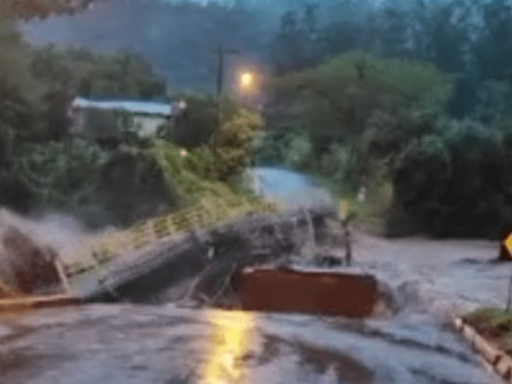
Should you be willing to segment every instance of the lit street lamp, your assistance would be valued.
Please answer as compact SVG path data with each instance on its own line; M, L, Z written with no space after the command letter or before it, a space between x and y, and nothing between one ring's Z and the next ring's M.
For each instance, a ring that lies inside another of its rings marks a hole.
M187 103L183 100L182 100L178 103L178 107L180 110L181 111L185 110L187 106Z
M239 85L241 93L242 104L244 104L247 108L249 93L253 93L251 92L254 91L255 85L255 74L252 72L247 71L241 74L239 80Z
M242 88L247 89L252 87L254 82L254 77L253 73L247 72L246 72L242 74L240 78L240 84Z

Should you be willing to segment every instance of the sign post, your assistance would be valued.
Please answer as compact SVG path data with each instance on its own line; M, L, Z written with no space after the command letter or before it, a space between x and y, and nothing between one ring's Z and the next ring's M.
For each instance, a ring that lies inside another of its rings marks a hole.
M350 266L352 262L352 258L351 239L349 227L349 202L343 199L340 203L340 215L344 233L345 247L345 259L347 266Z

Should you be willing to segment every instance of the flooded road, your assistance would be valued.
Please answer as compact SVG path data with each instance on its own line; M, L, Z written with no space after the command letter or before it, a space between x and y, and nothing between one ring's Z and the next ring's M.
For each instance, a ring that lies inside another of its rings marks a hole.
M384 316L359 320L288 314L257 313L184 308L168 302L157 305L123 304L97 304L80 307L50 310L0 319L0 383L5 384L319 384L341 383L352 384L496 384L502 381L486 369L468 345L451 327L451 318L479 305L504 305L512 266L493 262L498 253L498 242L478 241L435 241L419 238L389 240L355 233L353 249L353 268L374 274L387 288L395 312ZM256 168L261 191L267 197L296 206L329 201L329 196L305 176L282 169Z
M330 205L334 204L334 200L328 191L318 186L313 179L306 175L286 168L274 167L253 167L248 173L252 180L252 186L255 191L263 195L265 199L275 201L282 207L293 209L301 207L312 207L322 205Z
M156 306L128 304L98 304L72 308L48 310L0 320L0 383L5 384L114 384L143 383L168 384L189 383L214 384L341 383L360 384L373 383L466 384L499 383L500 379L487 371L467 344L448 325L449 317L484 303L502 305L505 301L511 265L490 262L497 254L497 243L481 241L433 241L420 238L389 240L357 235L354 248L355 267L372 272L387 284L393 295L397 311L394 315L362 320L308 316L182 308L170 303Z

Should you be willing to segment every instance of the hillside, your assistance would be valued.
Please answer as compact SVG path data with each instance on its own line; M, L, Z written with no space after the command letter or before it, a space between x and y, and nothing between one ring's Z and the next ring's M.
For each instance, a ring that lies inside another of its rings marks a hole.
M239 50L240 54L227 61L228 70L249 62L263 66L267 52L267 47L279 18L272 18L260 11L241 6L228 7L212 3L205 6L191 2L170 3L163 1L123 0L111 0L98 3L86 11L73 16L67 15L52 16L43 20L33 20L22 24L22 29L31 42L42 44L50 42L60 44L84 46L100 51L129 50L143 54L155 67L156 71L165 76L175 87L204 90L213 88L216 66L215 56L209 52L221 43L230 48Z

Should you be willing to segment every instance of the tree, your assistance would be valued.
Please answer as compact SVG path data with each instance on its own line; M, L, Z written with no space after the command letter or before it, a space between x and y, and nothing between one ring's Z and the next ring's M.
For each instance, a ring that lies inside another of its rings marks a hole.
M64 88L60 88L48 92L44 97L47 107L45 114L47 129L47 134L46 138L50 140L60 140L65 139L68 135L69 130L72 124L72 120L69 114L69 105L71 104L72 98L69 90Z
M78 0L74 1L56 0L3 0L0 4L0 21L3 19L22 19L27 20L33 18L45 18L53 14L74 14L89 8L92 4L104 0Z
M308 131L317 153L326 149L326 145L331 142L348 140L352 142L361 137L368 124L377 112L399 117L398 110L405 109L434 113L442 109L449 96L451 82L433 66L420 62L395 59L380 59L372 55L356 52L342 55L315 69L292 75L281 77L275 81L275 92L280 102L288 106L289 116L295 116L294 120Z
M35 198L36 205L46 207L52 207L61 209L76 206L90 201L93 192L96 185L95 176L100 166L105 160L105 152L96 146L80 141L74 141L73 146L73 151L69 151L64 142L31 143L23 146L14 160L11 173L17 176L28 186L31 193Z
M186 95L183 99L187 103L187 107L183 115L177 118L175 126L171 131L171 140L178 145L188 149L207 144L211 139L212 135L216 128L216 100L212 97L204 97L193 95Z
M435 129L436 119L443 114L444 107L450 96L451 81L431 64L402 59L388 59L359 52L352 52L341 55L314 69L277 78L274 82L275 104L279 106L280 114L270 114L266 117L271 126L294 126L306 133L311 144L310 159L301 163L307 165L308 170L328 177L349 193L355 193L361 184L378 184L375 180L390 177L390 168L394 160L410 143Z
M163 171L155 159L143 151L132 151L120 150L111 153L102 166L97 176L97 191L96 195L102 208L108 212L115 220L117 224L128 225L132 223L152 216L164 214L177 207L178 203L177 196L175 189L165 183Z
M480 9L483 25L472 48L482 80L486 80L491 79L501 81L499 80L510 79L511 73L512 53L512 7L504 0L495 0L481 5Z
M393 171L393 181L395 188L395 198L399 205L404 208L405 212L416 219L427 228L436 225L440 215L442 207L438 203L440 198L445 191L446 182L451 175L451 161L450 154L442 139L437 136L426 136L421 139L410 143L398 157Z
M304 15L302 21L295 11L289 11L282 15L280 21L280 30L271 45L270 51L275 73L280 74L297 71L320 64L325 53L322 40L320 39L316 14L317 4L306 4L304 8Z
M219 164L219 179L226 182L230 176L240 173L243 169L249 165L249 158L252 149L252 145L257 133L261 130L264 124L262 117L256 113L241 109L229 120L224 123L221 129L218 140Z
M383 55L390 57L404 56L408 50L407 45L409 38L410 23L407 12L399 5L391 3L383 11L383 16L381 33L379 41L380 51Z

